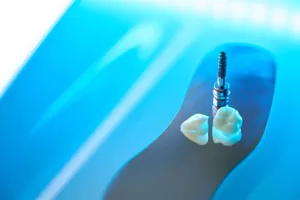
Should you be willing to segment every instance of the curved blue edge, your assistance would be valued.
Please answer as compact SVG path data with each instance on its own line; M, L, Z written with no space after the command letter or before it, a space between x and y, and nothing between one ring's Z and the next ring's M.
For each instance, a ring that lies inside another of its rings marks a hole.
M141 22L155 22L159 21L161 26L166 30L157 49L153 52L153 57L163 48L178 28L180 24L177 19L164 14L151 15L147 12L141 13L122 13L116 15L115 10L109 10L100 7L94 10L76 1L63 16L40 46L28 61L2 98L0 104L0 144L2 148L0 153L1 159L0 165L1 169L0 176L1 191L0 195L1 199L13 199L17 198L30 199L35 197L49 182L70 157L82 144L112 109L133 83L151 62L153 58L144 61L137 58L137 49L130 50L123 55L91 82L84 93L73 104L35 134L31 136L31 131L42 115L46 110L56 99L61 94L84 72L98 60L130 29Z
M269 175L269 172L273 170L278 160L272 158L267 161L267 166L264 161L264 165L260 165L261 161L259 161L261 154L256 152L260 152L262 148L261 147L264 142L265 138L265 133L264 133L258 143L258 144L249 155L232 170L222 182L219 187L216 191L212 199L217 199L217 200L226 198L235 199L246 199L255 189L264 178ZM269 52L262 48L257 48L262 52L255 55L259 57L256 59L262 59L262 63L268 63L274 66L274 74L264 74L264 72L257 74L248 74L252 76L264 77L268 79L272 78L275 82L274 83L276 89L276 72L277 67L275 62L275 58ZM280 146L280 136L278 140L272 140L273 143L270 145ZM270 105L265 105L264 107L264 102L259 102L261 109L264 109L265 106L269 107ZM243 58L242 59L246 61L251 57L251 53ZM258 69L263 67L263 64L258 66L252 66L253 69L257 68ZM266 122L266 127L269 123L269 116ZM253 162L253 155L258 161ZM272 111L273 98L271 103L271 109ZM268 116L272 113L269 111ZM255 60L255 56L251 59ZM246 75L249 71L245 71ZM243 171L240 169L244 167ZM252 101L249 98L248 101ZM252 73L256 72L254 70ZM263 130L266 132L266 129ZM256 133L252 133L255 135Z
M101 110L87 111L80 107L88 102L84 101L77 104L76 109L71 110L68 115L63 115L51 126L46 129L43 134L32 139L28 148L24 146L24 142L27 138L29 131L49 104L72 82L103 53L140 18L132 18L135 20L125 22L118 18L111 18L110 13L104 10L97 12L92 12L75 3L62 18L51 32L47 38L31 58L17 78L12 84L1 100L0 105L0 143L1 147L0 156L1 177L0 182L1 189L0 199L9 199L15 196L29 182L35 178L36 171L43 165L40 159L44 160L44 165L55 165L52 161L46 160L51 156L60 154L66 143L75 132L80 135L73 140L77 148L82 141L87 136L102 117ZM300 197L295 186L300 179L300 173L298 173L299 161L299 148L297 148L297 140L299 136L293 125L297 124L296 108L292 111L283 109L291 102L287 99L292 91L297 89L294 81L285 77L297 77L291 73L297 73L297 69L289 71L280 68L279 76L281 80L277 85L283 93L276 95L276 100L271 111L273 118L268 124L266 134L256 150L227 177L220 186L215 195L214 199L245 199L253 192L252 196L260 197L264 199L269 195L266 191L283 184L281 190L274 191L282 197ZM81 112L93 123L81 124L82 120L72 115ZM281 126L273 124L282 123L282 118L272 110L287 114L288 122ZM281 54L287 58L281 58L290 65L295 61L288 58L295 58L297 54L291 55ZM123 77L125 82L136 78L141 71L129 77ZM104 98L100 94L91 106L96 105ZM113 71L104 73L102 77L110 77ZM268 182L268 185L264 185L264 181L270 180L274 176L274 182ZM289 133L289 138L282 139L282 134ZM93 120L89 117L91 113L98 118ZM118 99L122 92L110 98ZM61 133L66 133L69 129L70 134L62 137ZM47 134L55 133L50 137L42 138ZM62 164L67 156L58 160ZM93 99L95 92L86 98ZM284 185L281 180L290 181ZM69 150L68 156L75 150ZM105 79L96 83L100 85ZM57 165L52 172L61 166ZM71 121L76 122L69 126ZM111 102L107 98L106 103ZM281 110L280 105L284 104ZM259 188L255 194L257 186ZM109 40L104 39L106 36ZM42 188L43 184L38 189Z
M300 52L295 43L289 43L287 39L286 43L277 42L281 45L276 45L276 41L273 42L276 48L267 49L272 51L273 58L275 59L277 68L276 85L272 107L264 135L257 148L253 151L251 155L232 171L219 187L214 196L215 199L224 199L228 198L233 199L298 199L300 193L295 189L299 178L299 174L296 168L299 167L300 159L298 158L299 150L297 143L297 139L299 136L296 131L297 127L295 126L299 107L291 107L291 91L294 91L298 86L296 82L299 69L293 63L297 58Z
M269 53L252 45L235 43L236 44L227 44L216 47L213 51L207 52L201 62L197 64L197 69L193 76L183 103L180 107L180 111L172 121L170 126L164 131L161 136L146 149L134 158L121 169L111 182L106 192L105 199L142 199L145 194L145 199L181 199L185 198L190 199L195 199L197 198L206 199L210 198L221 181L232 169L235 165L242 161L256 146L264 132L265 124L268 119L270 109L273 97L275 77L275 62ZM217 65L218 52L225 51L228 55L228 70L227 77L232 88L231 105L240 111L245 121L243 132L243 140L233 147L224 147L214 144L211 140L211 134L209 143L203 147L186 140L179 131L180 123L193 114L198 113L206 114L210 116L211 111L212 91L212 86L215 80L216 72L217 68L211 68ZM197 50L190 53L195 55ZM209 175L211 179L209 183Z
M0 104L0 123L1 137L0 144L3 150L0 152L1 158L1 194L8 197L0 199L9 199L18 194L20 190L34 178L39 168L53 163L53 158L61 153L62 149L73 140L75 144L84 139L90 130L90 125L80 123L70 126L70 120L79 121L73 114L79 113L89 115L93 111L89 110L73 111L68 116L63 116L57 120L56 125L53 125L44 130L34 137L30 137L30 131L47 107L89 66L120 38L134 23L122 23L122 19L118 18L111 18L110 13L104 10L100 13L90 11L76 2L70 8L60 20L25 65L20 73L12 84L2 98ZM70 140L73 134L78 134L79 138ZM138 75L139 71L135 69L132 78ZM65 159L59 158L58 163L62 162ZM126 69L121 68L120 72L126 72ZM102 81L106 81L110 78L108 76ZM102 103L109 104L109 100ZM43 185L38 186L42 189Z

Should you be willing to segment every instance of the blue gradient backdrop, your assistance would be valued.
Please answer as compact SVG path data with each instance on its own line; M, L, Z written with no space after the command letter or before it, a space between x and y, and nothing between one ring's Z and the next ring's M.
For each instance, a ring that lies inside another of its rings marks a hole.
M1 199L31 199L37 196L68 160L74 152L78 149L113 108L134 82L185 23L196 16L169 13L142 7L128 7L120 5L94 5L89 1L78 2L72 5L49 34L45 40L28 61L2 98L0 104L0 168ZM197 40L187 49L174 66L155 86L138 105L135 109L109 137L66 187L59 197L63 199L73 199L71 195L78 196L75 191L89 199L100 198L111 177L130 159L152 142L161 134L171 121L180 107L189 83L202 57L214 48L224 43L237 42L252 44L265 48L272 54L277 64L277 77L274 100L268 124L263 138L255 151L228 175L214 195L214 199L286 199L300 199L300 194L297 187L300 180L299 133L297 126L300 109L297 105L299 70L297 60L300 54L299 41L247 26L234 26L228 22L218 22L199 17L199 21L194 23L200 30ZM158 47L149 60L139 60L136 48L128 51L99 74L70 105L33 135L31 131L42 115L55 99L88 68L101 57L133 26L144 21L155 22L162 25L163 33ZM79 182L86 182L83 187Z

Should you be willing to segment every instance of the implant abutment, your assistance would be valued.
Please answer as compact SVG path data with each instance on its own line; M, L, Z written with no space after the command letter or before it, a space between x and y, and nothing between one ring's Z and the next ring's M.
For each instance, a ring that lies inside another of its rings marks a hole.
M226 81L227 61L226 53L222 51L219 56L218 75L216 83L214 84L213 95L213 108L212 113L213 117L214 117L218 109L225 106L229 105L230 85Z
M226 78L222 78L218 77L217 79L217 83L219 88L223 88L224 87L226 82L225 79Z

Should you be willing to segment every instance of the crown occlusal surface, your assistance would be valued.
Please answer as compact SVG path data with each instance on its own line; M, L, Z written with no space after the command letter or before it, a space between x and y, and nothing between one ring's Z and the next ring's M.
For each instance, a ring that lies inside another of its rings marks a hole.
M207 144L208 140L208 129L209 131L208 122L209 117L205 115L201 114L195 114L182 123L180 128L182 133L190 140L200 145L204 145Z
M213 126L212 131L213 141L216 143L220 143L226 146L231 146L235 144L239 141L241 140L242 136L241 128L243 123L243 120L241 116L238 111L231 107L227 106L226 106L219 109L218 110L213 120Z

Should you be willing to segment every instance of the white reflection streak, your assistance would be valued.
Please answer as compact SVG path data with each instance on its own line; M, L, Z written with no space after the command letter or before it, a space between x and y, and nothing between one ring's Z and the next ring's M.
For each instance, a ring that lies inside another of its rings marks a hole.
M154 24L146 23L141 23L135 26L124 35L99 61L97 61L89 68L56 99L43 114L40 119L31 131L31 134L34 134L42 128L46 124L48 123L63 110L69 107L72 102L77 100L76 99L81 93L88 85L93 80L104 70L112 63L131 49L138 48L139 52L139 59L148 59L156 48L158 43L160 40L160 27L158 27Z
M132 112L135 107L142 99L155 85L172 67L177 60L192 43L195 39L198 33L193 22L191 22L181 29L181 31L177 33L165 49L151 64L124 96L103 122L98 126L96 130L79 149L72 157L69 161L40 194L37 198L39 200L50 200L55 198L76 174L80 169L96 151L98 147L102 144L109 135L123 120L127 116Z
M9 1L0 1L0 26L1 28L0 37L0 98L1 98L26 64L28 60L39 47L40 45L47 36L51 30L62 16L72 4L73 0L45 1L27 0L25 1L11 0Z

